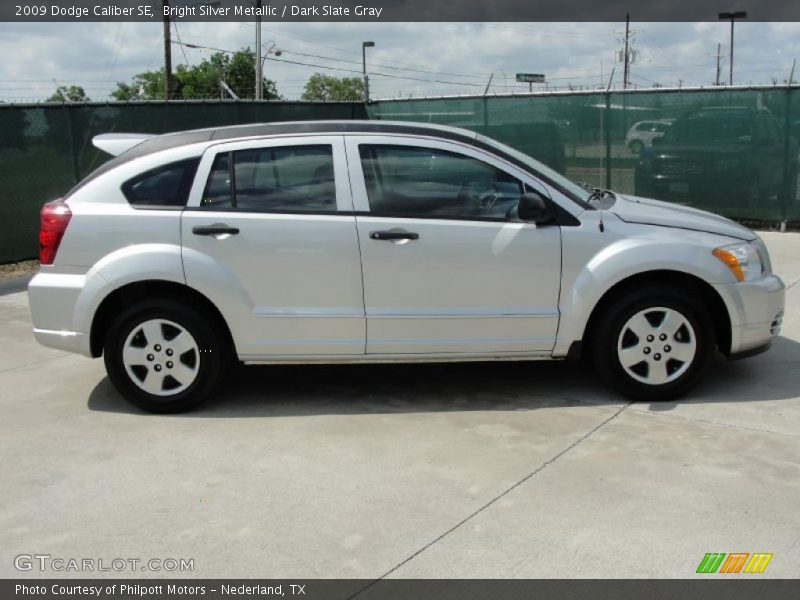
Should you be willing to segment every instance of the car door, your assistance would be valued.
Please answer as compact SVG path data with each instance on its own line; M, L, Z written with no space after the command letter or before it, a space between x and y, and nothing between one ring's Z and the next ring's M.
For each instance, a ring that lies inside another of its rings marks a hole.
M422 354L467 355L548 354L553 348L557 331L561 252L559 227L521 222L514 216L517 202L526 185L546 195L547 191L541 184L510 165L472 147L446 141L398 136L347 136L347 151L361 251L367 331L367 353L393 355Z
M181 223L184 268L187 284L207 295L220 310L231 328L240 358L249 360L298 356L361 355L365 350L365 323L359 251L342 136L317 136L240 141L212 146L204 153Z

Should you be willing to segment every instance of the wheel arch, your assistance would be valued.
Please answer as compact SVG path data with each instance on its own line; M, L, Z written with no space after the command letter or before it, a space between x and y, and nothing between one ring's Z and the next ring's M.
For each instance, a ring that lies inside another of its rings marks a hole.
M95 312L90 331L90 348L91 356L95 358L102 356L105 336L116 314L126 307L140 300L157 297L161 297L187 303L194 308L198 309L215 322L235 356L236 348L230 329L225 319L217 307L203 294L187 285L165 280L145 280L127 284L113 290L102 301Z
M729 354L731 347L731 335L732 329L730 315L722 298L712 285L695 275L679 271L665 270L656 270L638 273L621 280L607 290L592 309L580 342L582 347L587 348L596 327L606 309L626 294L635 289L640 289L644 286L661 284L683 290L690 290L694 292L708 309L712 319L716 337L716 345L723 354Z

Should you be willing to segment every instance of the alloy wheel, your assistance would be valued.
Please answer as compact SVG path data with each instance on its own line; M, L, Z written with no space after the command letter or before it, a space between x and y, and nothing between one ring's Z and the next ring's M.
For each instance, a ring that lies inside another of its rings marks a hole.
M158 396L172 396L185 390L194 382L198 375L200 363L200 351L197 343L189 331L175 322L163 319L150 319L134 327L126 338L122 352L122 362L129 377L139 388L150 394Z
M633 315L624 325L618 338L617 353L620 364L628 375L639 382L651 385L662 385L676 380L689 369L697 353L697 342L694 330L688 319L677 310L663 307L655 307L642 310Z

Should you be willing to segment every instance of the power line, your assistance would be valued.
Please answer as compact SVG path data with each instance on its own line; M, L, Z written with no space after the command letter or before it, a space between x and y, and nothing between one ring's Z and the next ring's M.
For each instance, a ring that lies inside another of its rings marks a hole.
M472 87L482 87L483 83L471 83L420 78L376 72L372 71L371 75L380 77L434 83ZM267 61L317 68L342 72L361 74L360 70L318 64L271 57L266 57ZM184 45L190 48L211 50L213 51L233 54L235 51L206 46L185 43ZM174 45L180 42L173 41Z
M486 73L470 73L432 70L413 63L405 63L396 61L386 62L378 60L371 60L367 64L372 67L377 67L385 69L401 71L415 72L436 75L440 75L456 77L474 78L485 80ZM331 61L357 65L361 66L362 60L354 60L292 50L281 47L281 51L290 54ZM233 42L245 44L249 47L249 42L242 40L232 40ZM403 65L414 65L412 66L401 66Z

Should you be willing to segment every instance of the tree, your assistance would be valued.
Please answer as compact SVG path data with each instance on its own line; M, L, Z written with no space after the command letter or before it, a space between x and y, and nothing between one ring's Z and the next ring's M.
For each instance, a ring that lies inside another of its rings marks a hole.
M194 66L178 65L173 73L174 87L172 98L177 99L195 99L220 97L221 89L220 80L224 81L240 99L252 99L255 95L255 54L248 48L233 53L217 52ZM164 100L164 68L155 71L149 71L137 74L131 83L117 82L117 89L110 94L114 99L123 101L140 100ZM275 82L270 80L263 80L263 98L270 100L280 99Z
M313 101L347 101L356 102L364 100L364 85L362 80L356 77L350 78L339 78L318 73L314 73L306 82L302 96L302 100Z
M47 102L86 102L90 101L86 94L84 89L80 86L72 85L74 86L58 86L56 91L48 98Z

